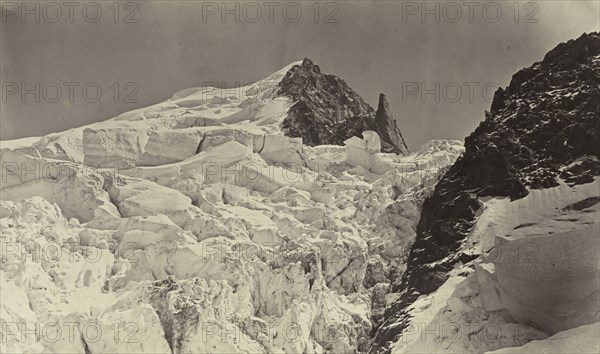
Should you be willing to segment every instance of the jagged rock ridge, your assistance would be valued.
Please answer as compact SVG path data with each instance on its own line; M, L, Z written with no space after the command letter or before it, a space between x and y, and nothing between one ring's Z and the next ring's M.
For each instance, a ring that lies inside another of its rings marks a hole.
M407 154L408 150L398 127L392 116L384 95L380 95L378 113L347 85L345 81L334 75L322 73L319 67L306 57L300 65L295 65L286 74L280 83L279 94L291 98L295 103L290 109L287 117L283 123L283 130L286 135L293 137L301 137L304 144L311 146L328 144L337 145L342 145L345 140L353 136L360 137L362 132L369 130L376 131L382 139L382 151L400 154Z
M496 92L491 109L486 118L472 134L465 139L465 152L438 183L432 196L425 201L417 230L418 235L412 247L401 285L396 290L404 293L386 312L386 322L378 329L371 353L389 352L389 345L405 329L411 318L408 308L420 295L434 292L448 279L449 273L457 263L467 264L478 256L463 251L464 240L473 227L482 208L482 203L479 198L487 196L508 197L512 200L524 198L533 190L556 187L562 182L572 186L594 182L594 177L600 175L600 33L590 33L558 46L547 54L543 60L515 74L509 86ZM529 226L525 224L514 227L518 229Z

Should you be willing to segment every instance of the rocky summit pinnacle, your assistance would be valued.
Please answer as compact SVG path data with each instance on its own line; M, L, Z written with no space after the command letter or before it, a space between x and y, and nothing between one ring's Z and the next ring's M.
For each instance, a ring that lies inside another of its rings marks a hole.
M327 144L334 145L343 145L344 141L353 136L361 137L362 132L369 130L376 131L381 137L382 151L403 154L409 153L402 136L393 119L387 103L383 104L384 108L377 121L375 110L364 101L362 97L349 87L345 81L334 75L322 73L318 65L314 64L309 58L305 58L300 65L294 65L286 74L279 84L279 94L290 98L295 102L283 123L283 131L285 135L292 137L301 137L304 144L311 146ZM380 107L382 105L380 96Z
M397 124L392 115L385 94L380 93L378 107L375 117L375 123L378 128L378 131L382 139L388 141L399 151L403 154L408 154L408 149L400 130L397 126Z

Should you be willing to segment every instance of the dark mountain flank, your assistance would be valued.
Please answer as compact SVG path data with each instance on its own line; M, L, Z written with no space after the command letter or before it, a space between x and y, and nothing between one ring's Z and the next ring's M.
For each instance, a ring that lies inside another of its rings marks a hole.
M497 90L490 111L475 131L465 139L465 152L442 178L424 204L417 230L417 238L411 249L406 271L396 291L401 293L399 299L386 310L385 320L376 332L371 353L389 353L389 346L405 328L409 319L406 309L419 295L433 292L446 281L448 272L458 262L466 263L478 255L467 255L460 252L461 243L476 221L476 214L480 207L479 197L492 196L509 197L513 200L526 196L529 189L551 188L558 185L560 179L571 185L593 182L594 176L600 175L600 33L592 33L559 45L548 53L542 61L516 73L507 88Z

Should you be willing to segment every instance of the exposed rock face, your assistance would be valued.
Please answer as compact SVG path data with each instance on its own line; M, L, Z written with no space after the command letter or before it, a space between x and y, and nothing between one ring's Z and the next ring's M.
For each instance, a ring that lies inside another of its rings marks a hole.
M291 98L295 103L290 109L287 117L283 123L283 130L286 135L294 137L301 137L304 144L311 146L328 144L343 145L344 141L353 136L360 137L362 132L369 130L376 131L382 139L382 151L400 154L408 154L407 149L401 134L394 121L384 97L380 96L380 113L377 120L374 109L369 105L341 79L334 75L322 73L319 67L306 57L301 65L297 65L291 68L280 83L279 94Z
M375 123L378 128L378 133L382 136L383 140L391 143L397 151L403 154L408 154L408 149L400 130L397 126L397 124L393 117L389 107L389 105L383 92L379 97L378 108L375 117Z
M405 330L411 316L407 308L422 294L432 293L448 280L449 272L459 263L466 264L480 255L466 251L465 237L474 237L472 229L483 206L480 196L508 197L512 200L524 198L533 190L556 187L564 181L572 186L593 182L600 172L600 34L592 33L558 46L547 54L544 60L515 74L509 86L496 92L490 112L479 126L465 141L465 154L454 164L437 185L432 196L425 201L418 227L416 240L412 248L402 282L396 289L404 293L386 313L386 322L378 330L372 352L377 353L389 350L389 343ZM561 204L561 199L553 200L548 203ZM532 324L541 325L529 315ZM515 229L524 227L516 224Z

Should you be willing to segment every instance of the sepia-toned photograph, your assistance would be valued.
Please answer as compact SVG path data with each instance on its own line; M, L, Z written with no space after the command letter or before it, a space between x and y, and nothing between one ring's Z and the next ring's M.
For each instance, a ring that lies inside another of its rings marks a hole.
M142 0L0 0L0 354L435 354L600 354L600 0L414 0L258 1Z

